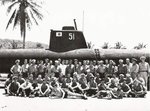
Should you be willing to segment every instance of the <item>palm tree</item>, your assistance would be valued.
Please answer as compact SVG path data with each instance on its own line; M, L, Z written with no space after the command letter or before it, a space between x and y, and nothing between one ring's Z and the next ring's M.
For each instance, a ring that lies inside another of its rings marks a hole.
M5 3L11 3L7 9L7 13L10 13L12 10L12 14L7 24L6 29L8 29L9 25L13 23L13 30L18 24L20 27L21 37L23 37L23 48L25 48L25 44L26 32L26 28L27 28L31 29L30 28L32 24L33 21L37 26L38 24L36 17L41 20L42 20L43 16L39 11L38 8L41 8L41 6L37 4L37 3L32 0L0 0L3 5L5 5Z
M115 45L115 47L113 48L118 49L126 49L124 45L123 47L123 44L120 42L116 42Z
M87 42L87 46L89 49L93 49L94 45L94 44L91 43L93 42Z
M102 49L109 49L110 47L108 42L104 42L103 47L102 45Z
M138 45L133 48L136 49L142 49L147 47L147 44L141 43L138 44Z

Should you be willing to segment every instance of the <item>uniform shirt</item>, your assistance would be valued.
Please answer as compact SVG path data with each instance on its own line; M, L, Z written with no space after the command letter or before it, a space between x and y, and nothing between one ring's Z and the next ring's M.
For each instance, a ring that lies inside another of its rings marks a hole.
M29 74L32 74L37 72L37 65L34 64L34 65L31 64L28 68Z
M73 75L74 71L73 67L74 69L74 65L72 64L73 65L68 65L65 70L65 74L68 75L66 74L71 74L71 78Z
M138 73L139 69L139 65L137 64L133 64L130 70L131 73Z
M20 86L19 82L14 82L10 83L8 87L10 88L8 89L12 92L16 92L19 88Z
M48 64L50 65L47 65L46 69L46 73L49 75L51 75L52 71L52 68L55 66Z
M48 84L42 84L40 88L41 92L43 93L49 88Z
M44 64L39 64L38 68L37 66L38 70L38 73L42 73L45 72L45 68Z
M89 89L95 88L93 89L97 88L97 83L95 82L90 82L88 83Z
M82 73L86 74L88 69L88 65L82 65L81 68L81 73Z
M57 66L57 68L55 65L53 68L52 66L51 72L54 73L61 73L62 71L63 70L59 67L61 66Z
M143 62L139 63L139 72L150 72L150 68L148 63L147 62L143 63L141 63Z
M81 78L79 80L79 84L80 84L82 89L88 88L87 87L87 80L84 78L85 79Z
M93 65L89 65L89 69L90 73L95 74L95 67Z
M123 91L123 92L127 92L131 89L130 88L127 84L123 84L122 83L121 88Z
M22 72L24 73L28 72L28 70L29 64L23 64L22 67Z
M22 70L21 66L19 65L13 65L11 68L11 72L14 74L20 74Z
M104 74L106 71L106 66L104 65L99 65L96 72L99 73Z
M137 84L139 85L133 85L132 90L138 92L143 91L143 88L141 84Z
M131 74L129 73L131 73L132 63L127 64L125 65L127 69L127 73Z
M21 86L22 89L32 89L32 84L29 82L24 82Z
M123 64L119 64L118 67L118 75L119 73L118 77L120 74L124 74L124 76L127 72L127 69L125 65Z
M106 73L109 74L114 74L114 68L116 68L112 65L108 64L106 68Z

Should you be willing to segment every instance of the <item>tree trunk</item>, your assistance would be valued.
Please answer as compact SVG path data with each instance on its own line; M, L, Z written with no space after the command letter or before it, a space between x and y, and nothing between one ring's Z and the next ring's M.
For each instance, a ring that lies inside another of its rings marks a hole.
M25 34L23 35L23 49L25 49ZM24 32L25 33L25 32Z

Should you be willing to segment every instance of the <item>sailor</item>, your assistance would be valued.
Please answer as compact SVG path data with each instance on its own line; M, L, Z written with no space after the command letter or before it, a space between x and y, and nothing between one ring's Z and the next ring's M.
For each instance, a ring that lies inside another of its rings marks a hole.
M145 97L146 93L145 89L144 88L138 79L135 79L133 83L133 85L130 93L129 94L130 96L135 97Z
M104 63L102 59L101 61L98 61L98 67L96 71L96 72L100 74L100 78L103 79L105 78L106 70L106 66L102 63Z
M122 63L125 62L121 59L119 60L118 71L118 77L120 74L124 74L124 77L127 73L127 69L125 65Z
M84 59L83 64L81 67L81 73L87 74L88 65L87 64L86 59L85 61Z
M109 60L109 63L106 67L106 71L107 75L111 78L113 76L114 72L114 68L115 68L113 64L113 60Z
M86 92L87 97L88 96L92 96L96 94L97 92L98 87L97 86L97 82L96 84L95 79L93 75L90 77L90 81L88 83L88 90Z
M74 69L74 65L72 64L72 60L69 60L69 64L66 68L65 73L65 75L70 74L71 74L71 77L73 77Z
M49 63L46 68L46 75L51 78L52 77L54 77L54 74L52 73L52 69L54 66L52 60L50 60Z
M20 64L20 60L18 58L15 62L15 65L12 66L10 70L13 75L14 76L18 78L18 77L21 73L22 69L20 65L18 64Z
M36 79L37 77L37 69L36 60L34 59L33 58L32 63L28 68L28 72L30 76L31 73L33 75L33 79Z
M130 74L132 65L132 63L131 63L129 58L126 59L126 64L125 65L127 69L127 73Z
M44 61L42 60L40 60L40 63L37 68L38 72L38 75L41 75L43 79L45 76L45 68Z
M28 97L29 97L31 93L33 88L31 83L30 82L28 78L27 78L25 82L20 86L20 91L19 91L21 94L21 96Z
M128 84L127 85L125 78L124 80L120 86L123 93L123 97L128 97L131 90Z
M62 70L59 65L59 61L57 60L55 60L54 68L53 66L51 70L52 71L52 75L54 75L57 79L59 77L62 72Z
M132 59L132 66L130 72L131 76L133 80L137 77L139 69L139 65L137 63L137 59L133 58Z
M50 92L49 86L44 79L42 83L40 86L39 91L40 97L48 97Z
M17 82L17 77L14 76L11 83L8 85L8 94L13 96L17 96L18 95L20 86L19 82Z
M28 76L28 69L29 65L27 59L26 60L25 58L24 63L22 66L22 76L23 78L27 78Z
M145 56L141 56L140 58L141 62L139 64L139 76L140 76L144 79L145 83L146 88L147 87L148 75L149 77L150 71L150 67L148 63L146 62L145 61L146 57Z

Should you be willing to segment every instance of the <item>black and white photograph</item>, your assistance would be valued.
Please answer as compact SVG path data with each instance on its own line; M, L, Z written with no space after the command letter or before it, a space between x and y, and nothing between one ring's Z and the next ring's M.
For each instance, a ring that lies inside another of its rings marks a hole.
M0 0L0 111L150 111L150 0Z

